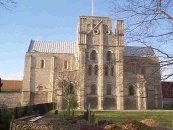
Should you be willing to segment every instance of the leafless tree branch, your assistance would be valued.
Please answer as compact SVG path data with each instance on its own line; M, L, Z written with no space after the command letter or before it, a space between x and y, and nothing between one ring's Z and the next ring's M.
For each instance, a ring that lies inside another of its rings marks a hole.
M173 65L173 53L164 48L168 48L168 43L169 45L172 43L173 37L173 6L173 0L125 0L121 1L117 0L112 0L113 9L112 11L113 15L117 18L124 19L126 23L125 31L126 35L125 40L126 44L130 44L133 43L142 45L141 44L152 47L158 56L160 61L161 67L164 67ZM165 74L166 77L170 77L173 75L171 74L167 75ZM166 78L163 75L164 79ZM171 50L171 45L170 48Z
M4 7L4 8L9 10L13 7L15 7L17 3L15 0L0 0L0 7Z

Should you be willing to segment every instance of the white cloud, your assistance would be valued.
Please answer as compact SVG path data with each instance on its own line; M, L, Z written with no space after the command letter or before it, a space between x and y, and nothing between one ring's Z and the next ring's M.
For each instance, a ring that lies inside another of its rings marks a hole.
M0 77L4 80L23 80L23 72L19 72L9 73L0 72Z

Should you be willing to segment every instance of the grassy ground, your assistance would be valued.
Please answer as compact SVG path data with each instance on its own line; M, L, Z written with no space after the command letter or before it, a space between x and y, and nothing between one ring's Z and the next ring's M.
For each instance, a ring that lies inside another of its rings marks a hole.
M143 119L153 119L155 120L161 125L169 127L172 127L173 119L173 111L169 110L154 110L138 111L133 110L129 111L125 110L126 111L94 111L96 121L101 120L111 120L117 123L118 122L120 122L125 121L130 119L134 120L138 120L139 121ZM75 111L75 115L79 115L85 111ZM54 114L54 111L52 110L46 115L50 116Z

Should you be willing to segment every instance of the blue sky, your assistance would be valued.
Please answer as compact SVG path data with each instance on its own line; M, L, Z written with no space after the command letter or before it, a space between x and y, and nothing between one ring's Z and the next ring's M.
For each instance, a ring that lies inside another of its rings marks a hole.
M11 10L7 10L1 7L0 8L0 76L4 79L22 79L23 77L25 54L28 48L31 39L39 40L58 41L76 41L76 30L77 26L78 16L83 15L91 15L91 0L32 0L15 0L19 3ZM94 0L94 15L101 16L110 16L111 18L112 13L111 11L112 7L111 0ZM163 47L161 47L167 51L172 53L172 43L168 43L171 44ZM112 21L113 26L115 21Z
M0 76L4 79L23 79L23 74L25 54L28 48L31 39L41 40L58 41L76 41L76 32L78 16L83 15L91 15L91 0L60 0L45 0L17 0L18 3L16 7L11 10L7 10L3 8L0 8L0 67ZM102 16L111 16L111 8L110 10L111 5L109 0L95 0L94 5L94 14Z

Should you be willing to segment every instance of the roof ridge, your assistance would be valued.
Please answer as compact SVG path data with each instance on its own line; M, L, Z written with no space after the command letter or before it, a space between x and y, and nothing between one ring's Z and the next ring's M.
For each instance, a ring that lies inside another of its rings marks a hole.
M150 46L123 46L126 47L134 47L147 48L147 47L152 48Z
M33 40L32 38L31 42L35 42L38 43L36 42L42 43L40 42L45 43L45 42L48 43L76 43L78 41L51 41L47 40L49 41L43 40Z
M31 40L30 47L29 46L28 52L40 52L55 53L75 53L76 51L75 46L76 48L76 43L78 42L74 41L53 41L37 40Z

